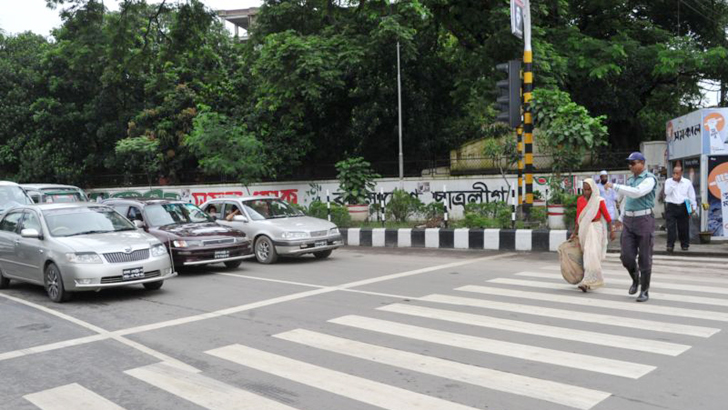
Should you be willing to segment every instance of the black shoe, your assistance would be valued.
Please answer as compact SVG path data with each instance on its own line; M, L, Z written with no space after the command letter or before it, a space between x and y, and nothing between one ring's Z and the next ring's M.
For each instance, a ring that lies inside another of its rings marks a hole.
M630 276L632 277L633 282L628 292L631 296L637 293L639 285L639 275L638 271L634 272L634 273L630 272Z
M649 300L649 293L651 275L651 271L645 271L641 273L640 277L641 287L641 292L636 301L639 302L645 302Z
M674 251L674 247L667 247L666 251L668 252L666 253L673 253Z

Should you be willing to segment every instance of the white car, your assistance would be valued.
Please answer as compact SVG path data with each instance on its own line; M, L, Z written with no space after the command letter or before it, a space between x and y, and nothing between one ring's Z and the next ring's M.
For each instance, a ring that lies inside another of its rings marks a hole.
M293 256L312 254L319 259L327 258L332 254L333 250L343 246L343 240L336 225L328 221L307 216L286 202L277 197L255 197L219 198L204 203L201 207L204 211L215 218L218 223L241 230L254 242L254 252L258 262L266 264L275 263L279 256Z

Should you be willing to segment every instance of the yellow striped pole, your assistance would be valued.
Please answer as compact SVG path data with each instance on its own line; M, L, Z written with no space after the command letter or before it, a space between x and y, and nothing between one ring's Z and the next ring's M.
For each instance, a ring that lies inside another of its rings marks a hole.
M518 160L518 187L517 191L518 199L518 204L520 207L523 203L523 172L524 168L523 147L523 126L516 127L517 137L517 147L519 159Z
M531 108L532 93L533 91L532 52L530 49L524 51L524 79L523 90L524 112L524 141L525 145L524 149L525 169L525 207L528 208L533 205L533 174L534 170L533 163L533 120Z

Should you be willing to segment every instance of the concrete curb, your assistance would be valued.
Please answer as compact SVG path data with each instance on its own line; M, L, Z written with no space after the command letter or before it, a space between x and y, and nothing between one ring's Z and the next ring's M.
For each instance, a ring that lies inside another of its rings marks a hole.
M345 228L341 228L341 233L346 245L351 246L403 248L463 249L514 251L555 252L560 244L567 240L569 231L563 230L489 229L443 229L439 228L429 229Z

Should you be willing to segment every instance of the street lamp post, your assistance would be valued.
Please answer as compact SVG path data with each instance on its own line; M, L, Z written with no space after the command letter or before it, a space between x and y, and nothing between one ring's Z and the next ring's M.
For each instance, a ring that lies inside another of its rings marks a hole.
M404 190L404 179L403 151L402 130L402 110L401 87L400 57L400 44L397 40L397 74L398 96L398 122L399 144L399 153L398 157L399 163L399 170L400 188Z

